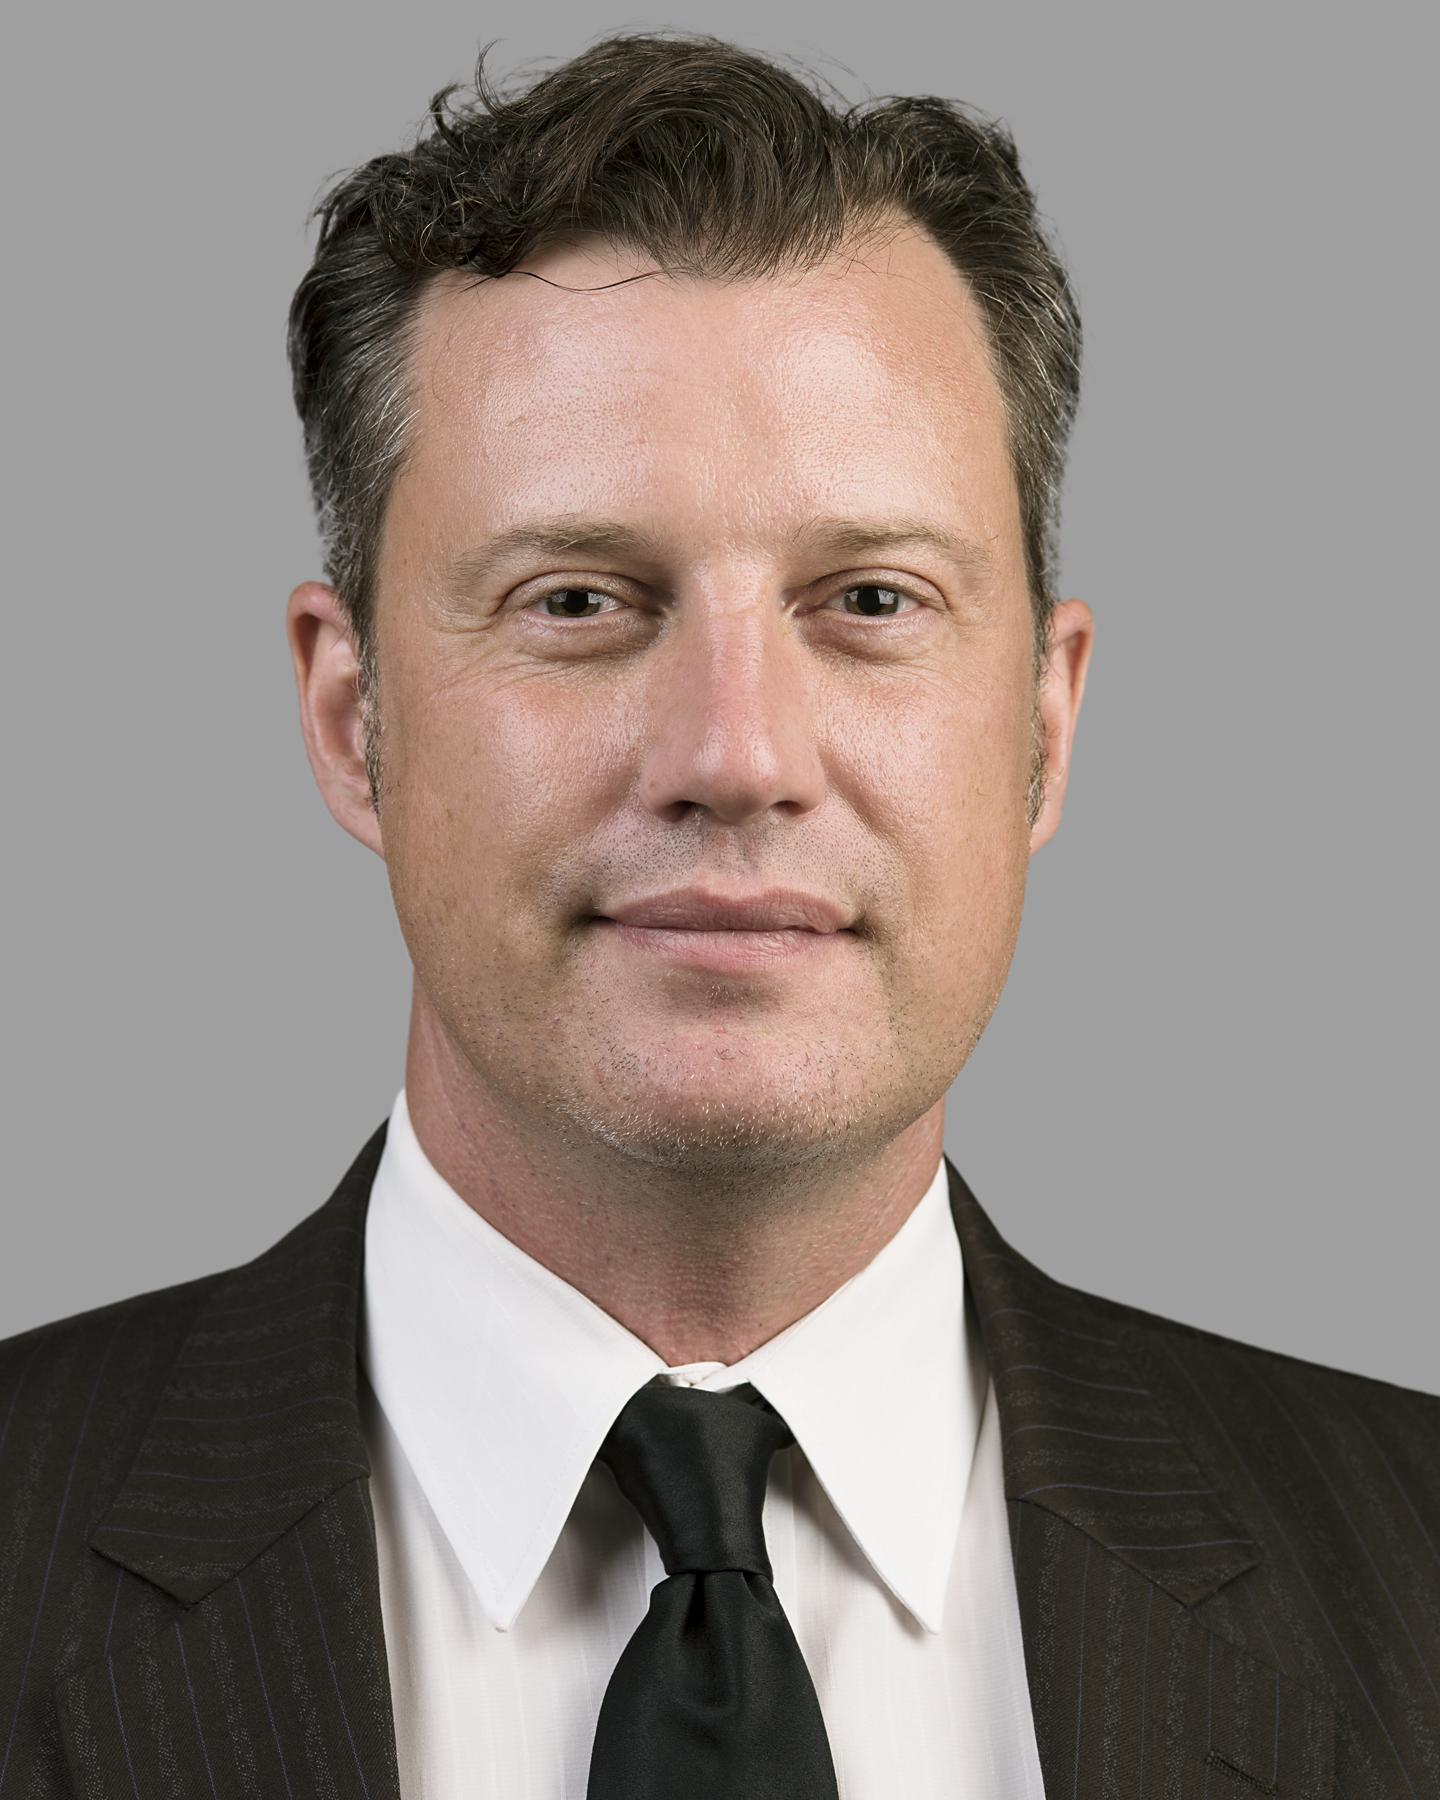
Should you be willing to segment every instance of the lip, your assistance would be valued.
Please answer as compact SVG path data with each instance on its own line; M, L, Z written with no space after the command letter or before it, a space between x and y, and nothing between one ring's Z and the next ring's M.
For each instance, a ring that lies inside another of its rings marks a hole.
M747 894L724 894L714 890L692 887L672 890L609 908L601 917L622 926L672 934L686 932L712 936L731 932L749 936L800 933L826 936L847 932L855 920L838 903L802 890L776 887Z
M859 940L848 928L825 931L796 927L761 930L737 928L706 929L638 926L599 916L592 924L618 943L643 955L656 956L673 965L712 972L762 971L795 961L804 962L835 955Z

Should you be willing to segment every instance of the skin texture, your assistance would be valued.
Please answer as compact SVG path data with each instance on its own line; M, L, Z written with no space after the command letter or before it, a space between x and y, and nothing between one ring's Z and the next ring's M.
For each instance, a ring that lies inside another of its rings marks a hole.
M286 616L308 756L327 805L342 827L383 857L415 976L405 1084L415 1129L430 1159L469 1205L673 1363L737 1360L813 1308L874 1258L926 1191L942 1151L945 1094L994 1012L1016 945L1030 857L1057 829L1094 630L1083 601L1058 607L1040 699L1047 794L1033 829L1026 818L1036 696L1018 501L982 318L968 287L929 238L908 225L805 272L731 284L672 276L596 238L552 246L497 282L442 274L426 295L414 356L416 439L387 506L376 599L381 810L371 809L354 642L333 589L309 580L293 591ZM681 885L732 895L783 885L838 901L852 930L742 972L697 969L623 941L606 910ZM457 579L455 561L518 524L553 515L599 516L649 535L650 548L529 551ZM832 519L924 519L979 548L977 566L920 542L838 550L819 534Z

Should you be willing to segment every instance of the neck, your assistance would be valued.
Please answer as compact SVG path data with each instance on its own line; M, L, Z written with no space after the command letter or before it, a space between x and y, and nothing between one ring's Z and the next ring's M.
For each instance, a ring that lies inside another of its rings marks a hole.
M430 1162L461 1198L501 1234L582 1293L673 1366L706 1360L731 1365L809 1312L865 1267L903 1224L935 1176L943 1145L943 1099L884 1146L857 1159L851 1146L839 1146L781 1166L662 1166L640 1161L605 1143L554 1132L484 1086L424 1008L413 1011L405 1073L406 1100L416 1137Z

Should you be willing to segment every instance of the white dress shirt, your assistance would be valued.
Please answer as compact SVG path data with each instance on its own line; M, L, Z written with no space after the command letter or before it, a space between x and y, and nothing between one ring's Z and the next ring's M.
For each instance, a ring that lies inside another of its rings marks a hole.
M776 1590L816 1687L844 1800L1044 1800L1026 1678L1004 1499L996 1401L965 1285L943 1161L921 1201L869 1264L811 1311L736 1363L671 1367L615 1319L492 1227L437 1173L416 1138L401 1088L368 1204L365 1251L361 1404L371 1453L381 1592L403 1800L584 1800L595 1721L612 1670L666 1572L644 1523L595 1454L626 1400L656 1375L716 1393L748 1380L782 1415L797 1439L771 1462L763 1519Z

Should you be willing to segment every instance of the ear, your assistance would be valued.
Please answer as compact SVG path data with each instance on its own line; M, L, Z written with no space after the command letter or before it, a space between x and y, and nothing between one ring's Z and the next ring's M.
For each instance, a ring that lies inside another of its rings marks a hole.
M286 624L298 689L302 730L312 771L330 813L349 834L384 858L380 827L373 808L365 762L361 707L361 673L356 646L336 590L316 580L299 584L288 598Z
M1032 854L1050 839L1059 825L1068 777L1071 750L1093 643L1094 623L1089 607L1081 600L1070 599L1058 605L1053 613L1050 646L1038 697L1039 709L1045 732L1045 802L1029 836Z

